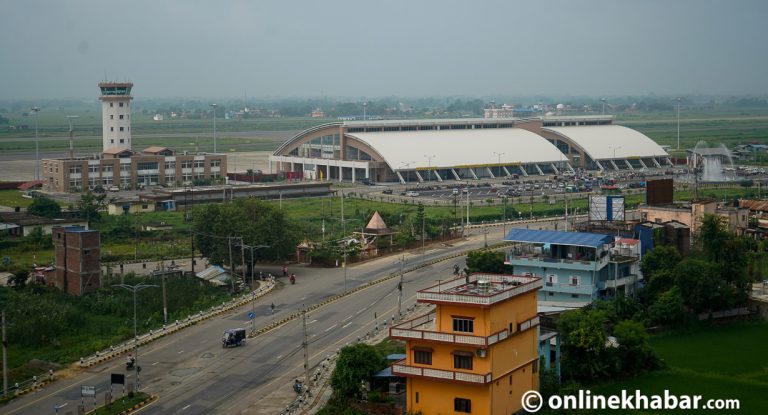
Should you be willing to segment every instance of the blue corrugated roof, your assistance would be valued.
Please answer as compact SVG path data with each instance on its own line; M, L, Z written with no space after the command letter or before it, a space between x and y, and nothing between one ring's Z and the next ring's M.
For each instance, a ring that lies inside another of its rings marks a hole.
M546 243L562 245L566 245L590 247L598 247L604 244L612 242L615 239L609 235L580 232L569 232L549 230L535 230L529 229L513 228L505 237L506 241L533 243Z

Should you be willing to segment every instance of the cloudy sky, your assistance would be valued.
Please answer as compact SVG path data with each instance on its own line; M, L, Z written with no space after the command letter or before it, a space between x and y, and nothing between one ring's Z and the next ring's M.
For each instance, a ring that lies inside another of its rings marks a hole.
M768 0L630 0L464 1L440 0L336 1L294 0L208 1L178 0L80 1L0 0L0 99L95 97L99 80L133 80L135 96L154 97L280 97L346 96L351 97L450 95L535 95L539 94L607 96L630 94L768 94Z

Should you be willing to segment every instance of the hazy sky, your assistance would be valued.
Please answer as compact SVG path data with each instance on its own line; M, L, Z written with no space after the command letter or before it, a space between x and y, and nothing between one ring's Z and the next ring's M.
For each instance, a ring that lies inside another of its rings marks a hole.
M477 96L554 94L558 95L689 94L768 94L768 0L642 0L545 0L461 1L439 0L336 1L294 0L209 1L175 0L72 1L0 0L0 99L97 97L99 80L133 80L136 97L242 97L289 96L312 97L325 96L370 97L383 96L464 95Z

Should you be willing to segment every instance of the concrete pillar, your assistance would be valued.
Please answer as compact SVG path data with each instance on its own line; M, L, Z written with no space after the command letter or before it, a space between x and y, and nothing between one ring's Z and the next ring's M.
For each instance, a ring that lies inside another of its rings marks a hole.
M355 168L356 167L352 166L352 183L355 183L356 179L356 175Z
M455 170L456 169L451 168L450 170L456 181L461 180L459 176Z
M468 170L473 178L476 179L478 179L477 175L475 173L473 168L468 168Z
M441 176L439 174L437 169L436 168L433 172L436 177L438 181L439 182L443 182L443 180Z
M630 170L634 170L634 168L631 164L628 159L624 159L625 164L627 165Z
M537 163L534 164L534 165L536 168L540 175L544 175L543 171L541 169Z
M522 165L518 165L518 167L523 175L524 176L529 176L529 175Z
M507 177L510 177L511 175L509 171L506 167L507 166L502 166L502 168L505 173Z
M485 167L486 171L489 175L490 177L495 179L496 178L492 171L491 171L490 167Z
M420 174L418 170L414 170L415 175L416 173L417 178L420 183L424 182L423 178Z
M617 171L620 170L618 166L617 165L614 160L609 160L610 162Z
M642 158L640 158L638 159L640 163L643 168L647 168L647 165L643 162Z

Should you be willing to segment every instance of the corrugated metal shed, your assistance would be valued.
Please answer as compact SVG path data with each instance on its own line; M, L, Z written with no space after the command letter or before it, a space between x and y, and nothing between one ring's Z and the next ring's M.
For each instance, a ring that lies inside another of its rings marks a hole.
M547 243L561 245L592 247L596 248L614 241L614 237L609 235L581 232L570 232L547 230L538 230L514 228L504 237L506 241L530 243Z

